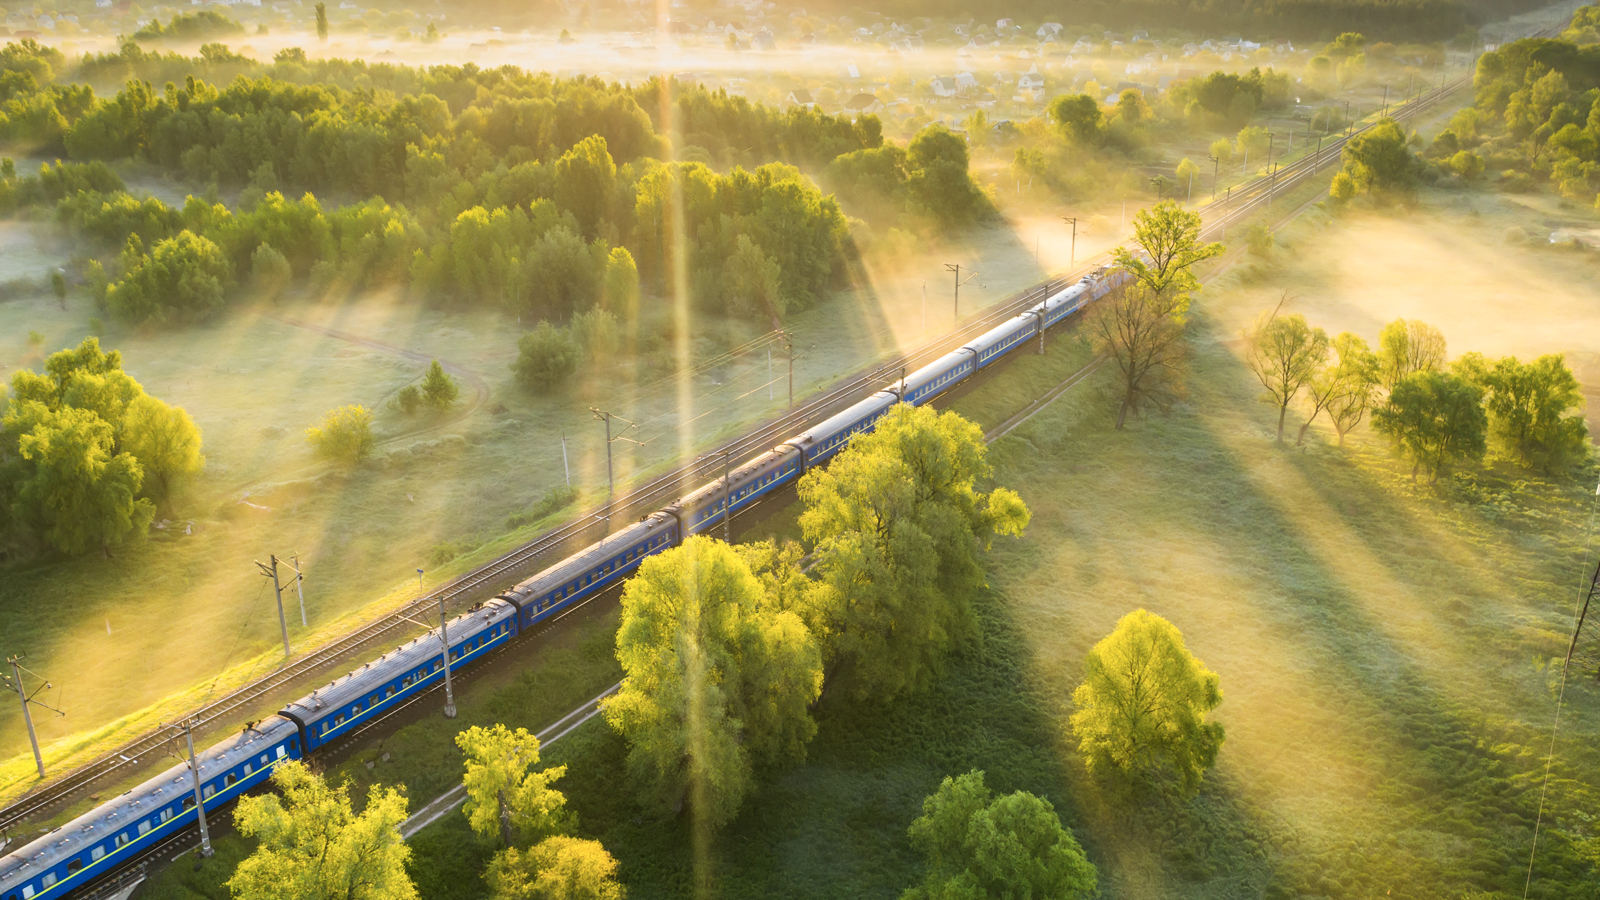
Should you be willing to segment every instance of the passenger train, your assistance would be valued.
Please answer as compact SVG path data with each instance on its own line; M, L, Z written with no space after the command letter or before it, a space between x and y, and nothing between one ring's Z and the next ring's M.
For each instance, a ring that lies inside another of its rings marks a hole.
M444 667L465 668L518 635L625 578L645 557L677 545L684 537L704 531L839 453L853 435L868 430L897 403L923 404L946 392L1129 278L1125 270L1100 271L1051 294L1037 305L803 433L730 470L728 474L534 576L448 623L448 660L438 631L427 633L285 706L280 712L197 754L201 808L216 808L266 781L279 762L308 756L442 680ZM79 890L131 861L162 840L196 824L195 778L182 762L133 789L0 858L0 900L56 900Z

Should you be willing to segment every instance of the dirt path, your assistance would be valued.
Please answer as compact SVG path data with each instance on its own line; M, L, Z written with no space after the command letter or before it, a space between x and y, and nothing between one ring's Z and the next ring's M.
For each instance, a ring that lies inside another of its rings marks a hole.
M378 442L379 446L439 430L462 421L483 406L490 396L489 386L481 373L430 354L412 350L267 311L263 315L276 321L347 342L425 363L438 359L441 366L446 372L466 380L474 391L473 400L452 417L417 428L404 431Z

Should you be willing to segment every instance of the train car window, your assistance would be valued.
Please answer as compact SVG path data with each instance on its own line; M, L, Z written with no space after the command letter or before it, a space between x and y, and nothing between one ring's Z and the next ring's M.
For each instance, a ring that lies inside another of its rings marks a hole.
M183 805L183 809L186 811L194 808L195 804L194 797L191 795L184 798ZM165 817L161 820L165 822Z
M386 699L391 698L395 695L397 689L393 686L391 686L386 689L385 696Z
M151 824L148 820L139 822L138 831L141 836L147 834L151 828Z
M282 745L275 749L277 758L282 759L286 756L285 748ZM291 747L297 747L297 739L291 740Z
M74 874L82 869L82 864L81 859L75 859L68 863L67 869L69 875Z
M170 809L163 810L160 815L160 821L164 823L172 818L175 814L174 810L169 808ZM192 794L191 799L192 801Z
M56 875L52 872L44 875L42 879L42 886L47 889L57 883L58 879Z
M248 777L253 774L255 770L253 764L248 762L244 764L243 771L244 776Z
M224 788L231 787L237 782L237 777L232 773L228 773L224 779Z
M202 791L202 799L209 800L215 793L215 787L207 784Z
M103 847L97 846L91 849L91 861L98 861L104 857L106 851Z
M368 702L368 706L369 708L378 704L380 700L380 695L376 693L369 697Z
M344 715L340 715L335 718L334 723L335 727L341 726L346 721L346 717Z
M441 670L443 665L441 661L436 661L433 665L433 671L437 672Z
M120 848L128 843L130 839L126 833L118 833L115 838L115 845Z
M31 900L35 893L34 888L30 885L25 885L22 890L22 900Z

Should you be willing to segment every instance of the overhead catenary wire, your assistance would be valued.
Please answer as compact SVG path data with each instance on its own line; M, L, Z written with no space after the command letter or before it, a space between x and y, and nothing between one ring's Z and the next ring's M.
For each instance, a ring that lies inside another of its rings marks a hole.
M1563 661L1561 678L1551 732L1551 740L1541 784L1540 797L1522 899L1527 900L1530 891L1533 872L1535 867L1538 842L1557 742L1565 691L1571 666L1571 650ZM1576 644L1580 612L1587 594L1593 588L1594 576L1589 576L1588 560L1591 552L1596 514L1600 507L1600 484L1598 484L1592 501L1583 547L1585 580L1580 583L1572 615L1572 642Z

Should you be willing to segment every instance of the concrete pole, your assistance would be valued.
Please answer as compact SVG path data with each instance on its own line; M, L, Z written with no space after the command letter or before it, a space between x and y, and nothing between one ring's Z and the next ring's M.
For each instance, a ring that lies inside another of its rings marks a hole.
M194 796L201 839L200 854L202 858L209 858L214 854L210 842L200 775L192 735L192 720L185 720L183 724L189 755L188 764L192 774Z
M453 698L453 688L451 672L451 661L450 657L451 649L448 637L447 624L443 595L441 593L439 601L439 609L441 620L441 640L444 646L444 675L446 694L446 704L444 708L445 718L456 718L456 709Z
M42 759L42 755L30 713L29 702L24 686L19 662L22 657L14 656L7 659L12 669L13 683L21 702L23 715L41 781L46 777L46 771Z
M290 642L287 633L286 618L284 613L281 595L281 586L278 576L276 555L269 556L271 563L270 569L263 567L273 580L283 646L286 660L291 656Z
M296 584L303 627L308 627L308 624L304 601L303 588L303 579L297 555L291 557L296 574Z

